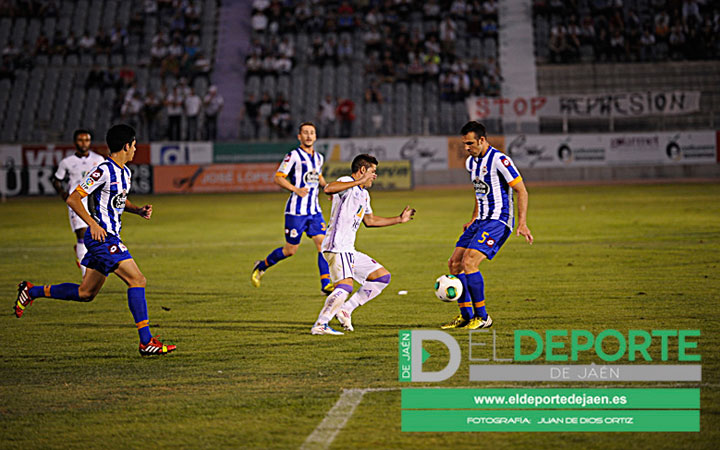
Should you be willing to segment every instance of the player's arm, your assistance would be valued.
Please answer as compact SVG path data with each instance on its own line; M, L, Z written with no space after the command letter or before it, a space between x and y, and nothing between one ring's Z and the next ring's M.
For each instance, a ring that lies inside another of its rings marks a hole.
M82 202L83 197L87 196L87 193L80 187L79 187L69 195L66 200L66 204L89 226L91 235L93 239L104 242L107 233L92 217L85 208Z
M479 212L477 199L474 199L474 207L473 214L471 220L463 225L463 230L465 230L477 219L478 215Z
M381 227L404 223L412 220L416 210L406 206L399 216L391 217L386 217L376 216L371 213L366 214L362 220L366 227Z
M131 213L136 214L148 220L151 218L152 212L152 205L145 205L141 207L135 205L128 200L126 200L125 207L125 211Z
M319 185L324 188L328 184L324 178L321 172L319 175Z
M525 237L526 241L530 244L532 244L534 239L527 225L528 193L522 180L519 180L511 185L512 189L517 193L518 217L517 235Z
M286 175L281 172L277 172L274 178L274 182L281 187L287 190L296 194L301 197L305 197L308 194L309 190L307 187L299 188L295 186L286 179Z
M68 200L69 194L65 189L61 180L53 176L52 179L52 183L54 188L64 201Z
M377 178L377 174L373 172L366 170L360 177L359 179L351 181L335 181L328 184L324 187L324 192L330 195L338 193L356 186L361 186L367 184L368 182Z

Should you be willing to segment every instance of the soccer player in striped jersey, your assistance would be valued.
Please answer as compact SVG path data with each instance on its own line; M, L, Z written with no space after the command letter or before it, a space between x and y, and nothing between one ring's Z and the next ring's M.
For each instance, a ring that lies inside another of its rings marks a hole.
M91 142L91 133L87 130L79 129L74 132L73 137L76 149L75 153L64 158L59 165L52 180L54 188L65 202L70 194L85 178L90 171L105 160L105 157L90 150ZM86 252L86 248L84 244L84 236L88 225L68 206L68 213L71 228L76 235L75 251L78 265L83 276L86 268L80 264ZM83 205L87 211L87 199L83 198ZM67 179L67 191L62 184Z
M149 220L152 214L152 205L136 206L126 199L131 187L131 173L126 164L133 159L136 149L135 130L130 126L122 124L110 127L105 138L110 151L110 157L93 169L67 199L66 203L89 226L83 239L88 250L81 263L87 268L81 284L67 283L40 286L36 286L26 281L20 282L15 307L15 314L19 319L26 309L35 299L44 297L71 301L88 302L93 300L104 284L109 273L113 272L127 284L128 304L137 327L140 339L139 349L140 355L162 355L174 351L177 346L164 344L150 334L145 290L146 280L120 237L122 212L131 212ZM82 200L89 196L89 213L83 205Z
M368 191L377 177L376 172L378 162L375 157L363 153L355 157L351 165L352 175L342 177L326 186L323 192L333 195L331 217L327 237L323 243L323 255L329 264L334 290L327 298L317 320L311 329L313 335L343 335L328 325L329 321L336 316L346 331L354 331L350 316L356 308L365 304L380 294L389 283L391 276L389 271L369 256L356 250L354 245L357 231L362 222L367 227L383 227L407 222L413 219L415 210L406 206L399 216L391 217L374 216L370 203L370 197ZM347 302L345 300L353 290L353 279L362 285Z
M322 174L324 156L313 149L316 138L316 126L310 122L303 122L299 127L298 138L300 145L285 156L277 171L274 179L276 184L291 192L285 207L285 245L272 250L264 260L256 261L251 274L251 283L256 287L260 286L262 276L268 269L282 260L296 254L303 233L313 240L318 252L317 260L322 292L328 295L332 290L328 266L320 251L326 232L326 226L318 200L318 191L327 184Z
M486 313L483 277L479 270L480 263L486 259L490 260L495 256L512 232L514 225L513 191L517 194L518 212L517 235L524 237L530 245L533 241L533 237L527 225L528 194L520 174L510 158L491 146L487 140L485 127L477 121L471 121L464 125L461 131L464 146L470 155L465 162L475 191L474 212L471 220L463 226L464 231L457 242L454 252L448 262L450 273L457 276L463 283L464 293L458 300L460 314L441 328L465 328L474 329L491 327L493 322L491 317Z

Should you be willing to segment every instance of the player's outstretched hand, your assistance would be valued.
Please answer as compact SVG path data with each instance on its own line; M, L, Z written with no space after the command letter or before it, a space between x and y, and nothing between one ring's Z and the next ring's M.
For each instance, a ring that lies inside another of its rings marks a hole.
M145 219L148 220L151 218L152 214L152 205L146 205L139 209L138 214Z
M299 188L296 192L297 195L304 198L304 197L308 195L309 191L310 190L306 187L302 187L304 188Z
M526 224L522 224L518 226L517 231L517 236L521 236L525 237L526 241L527 242L532 245L534 239L529 229Z
M92 238L100 242L104 242L107 234L107 232L101 227L96 223L90 225L90 230Z
M360 181L362 186L366 186L368 182L377 179L377 174L373 172L367 171L361 176L362 177L358 180Z
M411 208L408 206L406 206L400 216L401 220L401 223L405 223L413 219L414 213L415 215L416 210Z

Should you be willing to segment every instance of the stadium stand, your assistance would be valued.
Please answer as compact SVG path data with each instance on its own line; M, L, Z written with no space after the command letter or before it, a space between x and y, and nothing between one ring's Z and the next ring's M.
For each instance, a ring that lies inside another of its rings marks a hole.
M110 0L104 1L72 0L46 1L0 1L0 46L3 50L0 74L0 142L70 140L73 130L78 127L89 128L102 136L112 121L123 120L141 127L143 136L149 136L147 114L152 114L153 107L145 104L150 91L163 100L176 84L188 92L192 89L202 98L210 86L216 43L218 1L158 0ZM165 137L166 110L157 119L155 139Z

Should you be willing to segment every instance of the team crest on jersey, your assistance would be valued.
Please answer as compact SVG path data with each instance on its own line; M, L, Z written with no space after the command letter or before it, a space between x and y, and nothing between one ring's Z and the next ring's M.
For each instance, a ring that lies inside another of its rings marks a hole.
M303 178L304 183L308 185L317 185L319 182L319 174L316 170L312 170L307 172L306 172Z
M98 180L99 180L102 175L102 170L98 169L97 169L91 173L89 177L97 181Z
M488 194L489 190L490 190L489 185L479 178L475 178L474 180L473 178L473 184L475 191L476 195L484 196Z
M123 209L125 206L127 195L127 191L123 190L123 191L117 194L112 198L111 202L112 206L116 209Z

